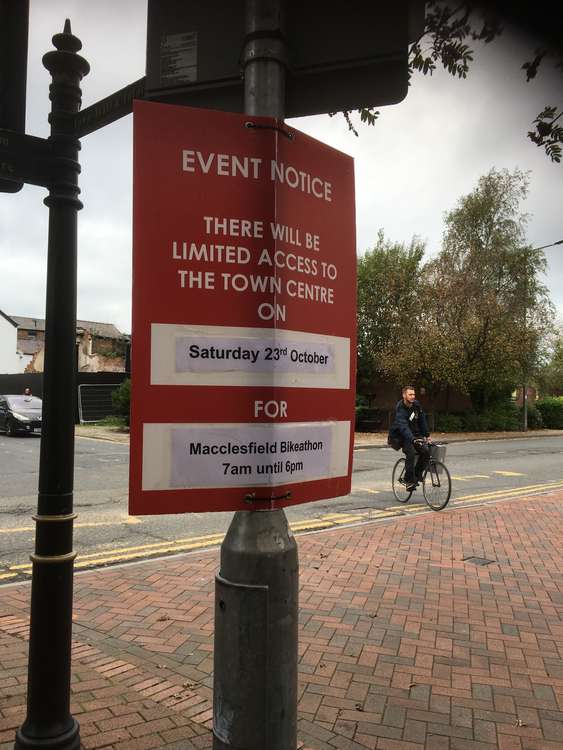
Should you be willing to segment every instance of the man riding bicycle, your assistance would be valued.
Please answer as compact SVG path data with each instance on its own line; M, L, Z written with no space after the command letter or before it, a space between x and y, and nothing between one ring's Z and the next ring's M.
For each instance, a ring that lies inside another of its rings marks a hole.
M416 399L415 389L411 384L402 388L402 399L398 401L396 407L395 418L389 430L388 443L396 450L402 449L405 455L405 483L407 491L413 491L421 480L428 463L430 452L427 442L430 434L425 414L420 404ZM418 457L415 467L415 459Z

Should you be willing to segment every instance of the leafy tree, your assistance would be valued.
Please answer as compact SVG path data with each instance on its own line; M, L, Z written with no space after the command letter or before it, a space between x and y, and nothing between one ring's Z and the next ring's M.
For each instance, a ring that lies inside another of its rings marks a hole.
M443 247L438 257L426 265L427 305L425 311L424 334L419 343L419 349L432 352L435 359L431 364L434 379L453 385L470 394L475 408L482 409L497 396L506 394L529 377L542 362L544 339L552 323L553 309L546 289L538 276L545 268L544 252L525 245L526 216L518 209L528 193L528 176L517 169L513 172L492 170L481 178L476 189L460 199L456 208L446 214Z
M442 0L427 0L424 30L420 37L410 44L408 56L409 82L416 71L430 76L440 64L453 77L466 78L475 54L472 46L474 42L490 43L503 34L505 22L510 22L527 31L531 30L542 39L542 47L533 50L533 58L522 65L528 83L533 80L544 60L551 58L557 67L563 69L563 47L560 34L561 8L546 0L537 0L534 4L521 1L487 3L470 0L463 0L452 5ZM563 143L562 110L559 106L548 105L534 120L528 136L538 147L542 147L553 162L561 162L561 147ZM359 109L361 121L370 125L374 124L380 113L373 107ZM351 112L343 113L351 130L358 135L351 119Z
M550 343L549 352L546 364L539 373L537 379L542 395L563 395L563 326L553 337Z
M416 316L421 303L418 284L425 245L415 237L408 246L402 243L395 243L385 237L380 229L375 246L358 259L358 390L369 393L370 382L388 370L388 359L394 357L397 351L400 357L402 352L397 349L398 341L403 337L403 332L415 327Z

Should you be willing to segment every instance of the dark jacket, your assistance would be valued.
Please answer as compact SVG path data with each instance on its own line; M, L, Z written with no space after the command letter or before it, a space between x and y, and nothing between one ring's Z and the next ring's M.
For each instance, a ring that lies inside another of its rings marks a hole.
M417 437L427 437L430 435L425 414L419 402L415 400L412 406L407 406L401 398L396 406L395 418L389 430L388 440L389 444L397 450L405 444L412 443L413 439Z

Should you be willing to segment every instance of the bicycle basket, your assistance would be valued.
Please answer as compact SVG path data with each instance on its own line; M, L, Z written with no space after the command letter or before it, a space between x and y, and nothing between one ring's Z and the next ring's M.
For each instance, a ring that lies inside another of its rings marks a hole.
M445 462L446 448L446 444L431 443L430 448L431 458L436 461Z

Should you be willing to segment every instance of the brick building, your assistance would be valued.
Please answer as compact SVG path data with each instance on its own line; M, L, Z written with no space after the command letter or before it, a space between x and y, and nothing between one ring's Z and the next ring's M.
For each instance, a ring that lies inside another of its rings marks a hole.
M113 324L90 321L78 320L76 334L77 366L78 372L124 372L126 369L130 337L122 332ZM44 364L45 319L17 316L9 316L17 325L17 348L26 361L25 372L43 372Z

